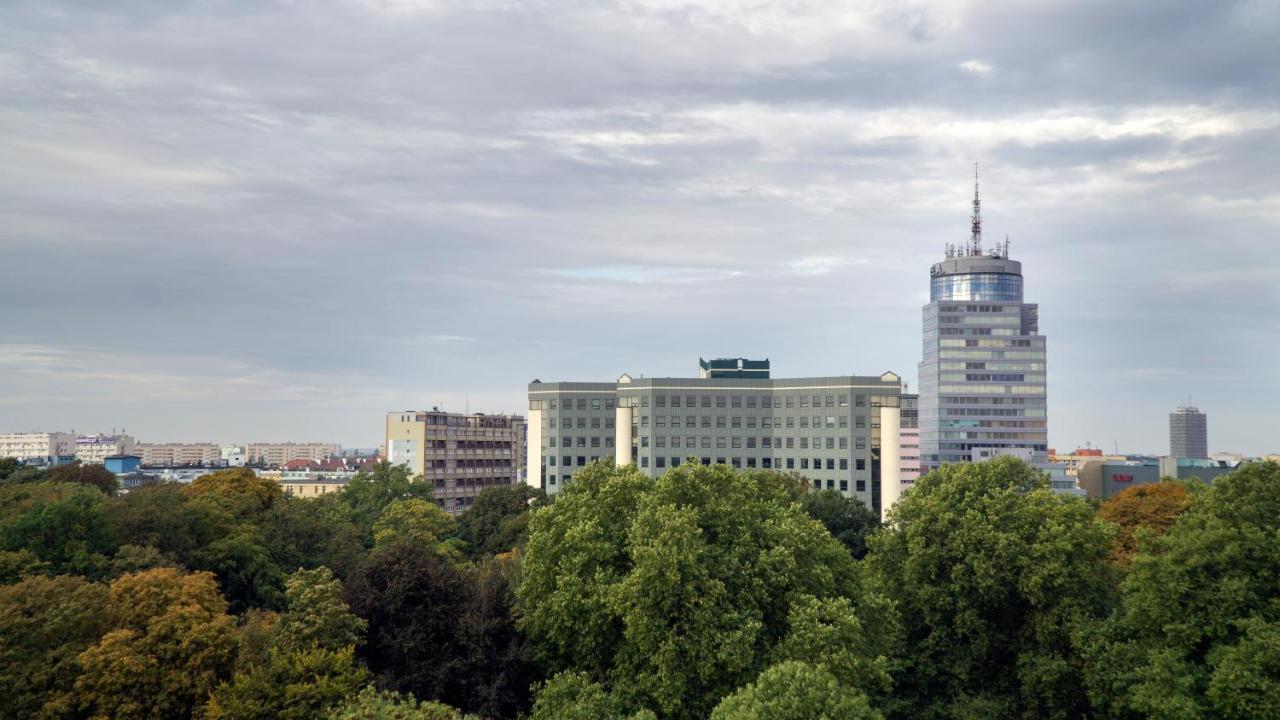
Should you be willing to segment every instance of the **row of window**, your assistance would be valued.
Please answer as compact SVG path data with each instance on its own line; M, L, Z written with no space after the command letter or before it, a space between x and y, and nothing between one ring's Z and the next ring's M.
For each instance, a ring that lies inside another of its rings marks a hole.
M849 403L848 395L791 395L776 397L772 395L731 395L654 395L653 406L662 408L697 407L707 408L714 407L750 408L795 407L847 407ZM547 400L547 407L551 410L594 410L611 410L615 408L615 400L611 398L566 398ZM854 407L865 407L867 401L866 396L860 394L854 396ZM650 395L643 395L638 398L639 407L650 408Z
M838 470L847 471L850 467L850 460L846 458L813 458L811 463L810 458L777 458L765 457L758 459L763 469ZM555 468L559 458L559 467L585 467L588 463L598 460L599 456L553 456L547 456L547 467ZM865 458L855 458L853 469L864 472L867 468ZM667 456L655 456L654 460L656 468L666 468ZM639 459L641 468L649 468L649 455L642 455ZM755 468L757 461L756 457L747 457L747 468ZM670 456L672 468L678 466L682 456ZM732 462L733 467L741 467L741 458L733 457ZM720 457L716 462L723 465L726 458ZM704 464L711 464L708 458L704 458Z
M788 416L784 417L762 416L710 416L702 415L672 416L658 415L653 418L653 427L664 428L670 423L670 427L703 428L734 428L756 428L758 423L761 428L821 428L849 428L849 419L848 415L832 416ZM854 428L866 428L867 416L860 415L854 417ZM643 428L649 427L650 416L641 415L638 427Z
M676 448L680 447L693 448L698 447L711 448L713 440L716 448L742 448L753 449L758 447L765 449L811 449L849 449L849 437L812 438L812 446L809 438L805 437L796 438L792 437L739 437L687 436L683 438L677 437L656 436L652 439L654 447L660 448L669 447ZM650 447L650 438L646 436L639 438L641 448ZM865 449L865 438L857 438L855 445L856 449Z

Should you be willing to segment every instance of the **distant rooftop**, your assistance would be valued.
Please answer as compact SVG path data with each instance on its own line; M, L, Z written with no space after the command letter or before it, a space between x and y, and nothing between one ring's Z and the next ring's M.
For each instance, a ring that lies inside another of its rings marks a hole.
M699 357L699 378L737 378L770 379L770 363L769 359L759 360L753 360L745 358L719 358L707 360Z

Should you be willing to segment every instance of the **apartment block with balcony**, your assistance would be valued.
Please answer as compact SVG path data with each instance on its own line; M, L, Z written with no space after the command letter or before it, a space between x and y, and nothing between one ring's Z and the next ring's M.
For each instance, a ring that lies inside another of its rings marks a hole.
M485 487L520 483L524 473L525 419L519 416L473 414L469 415L432 410L393 412L387 414L386 429L387 458L392 464L405 466L431 484L436 502L449 513L459 513L466 510Z

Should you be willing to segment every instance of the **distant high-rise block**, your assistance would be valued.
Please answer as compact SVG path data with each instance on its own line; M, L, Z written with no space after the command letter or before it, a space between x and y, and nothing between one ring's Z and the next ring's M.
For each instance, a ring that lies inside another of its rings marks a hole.
M485 487L521 483L526 437L525 419L519 416L473 414L469 415L432 410L393 412L387 414L386 435L387 460L393 464L407 466L413 474L432 484L434 500L446 511L456 514L465 511Z
M1169 415L1170 447L1170 457L1177 458L1204 459L1209 458L1207 438L1207 416L1194 407L1181 406Z
M1047 454L1046 338L1038 332L1038 305L1024 302L1022 264L1009 258L1007 241L984 253L982 246L980 209L976 181L971 239L962 247L948 246L945 260L932 266L930 301L923 309L923 356L920 365L919 421L921 473L949 462L969 462L1006 454L1037 458Z

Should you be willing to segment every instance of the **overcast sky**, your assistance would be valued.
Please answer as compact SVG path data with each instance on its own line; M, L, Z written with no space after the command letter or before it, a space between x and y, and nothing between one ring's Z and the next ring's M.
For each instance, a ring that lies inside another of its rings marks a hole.
M776 377L899 372L915 387L930 264L967 235L974 160L980 161L988 243L1009 235L1049 342L1050 444L1167 453L1167 412L1190 398L1209 415L1211 450L1280 451L1280 7L1274 2L1065 0L1049 2L768 2L645 0L233 2L6 0L0 21L0 430L129 431L143 441L327 440L360 447L381 443L385 411L443 404L448 410L523 411L528 380L613 380L618 374L692 376L699 356L770 357Z

